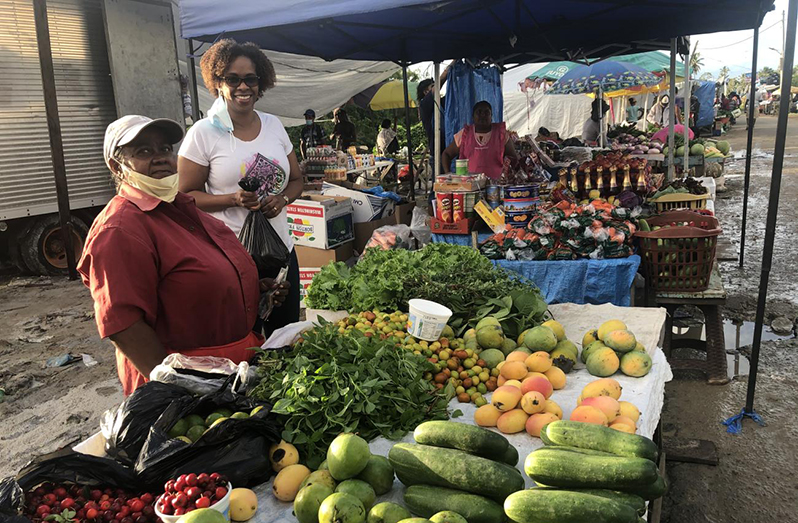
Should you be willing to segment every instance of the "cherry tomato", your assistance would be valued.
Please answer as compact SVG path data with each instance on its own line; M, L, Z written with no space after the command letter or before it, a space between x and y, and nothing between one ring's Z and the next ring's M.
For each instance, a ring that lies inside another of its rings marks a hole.
M181 492L176 495L173 500L172 503L175 508L185 508L187 505L189 500L187 495Z
M196 507L199 508L209 508L211 504L211 500L208 497L202 496L196 501Z
M131 512L135 513L137 512L141 512L145 505L142 501L138 499L135 499L130 502L128 506L130 507Z
M47 505L39 505L36 510L36 514L41 517L44 517L50 513L50 507Z
M75 506L75 499L68 497L63 498L60 503L60 508L63 510L69 509Z
M181 507L182 508L176 508L174 511L174 515L177 516L181 516L185 514L185 509Z
M140 496L140 500L146 505L151 505L153 502L154 498L153 494L149 493L145 493Z
M54 489L53 493L54 493L58 500L64 499L68 494L66 489L62 487L57 487L59 488Z
M225 497L227 493L227 489L224 487L217 487L215 490L215 498L220 500L221 499Z
M87 510L86 511L86 518L92 520L96 519L98 517L99 513L98 509L91 508Z

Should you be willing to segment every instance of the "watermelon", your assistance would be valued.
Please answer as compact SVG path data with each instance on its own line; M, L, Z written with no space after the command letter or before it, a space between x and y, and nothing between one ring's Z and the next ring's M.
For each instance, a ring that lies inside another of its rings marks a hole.
M730 149L730 145L728 141L718 141L716 146L717 148L724 156L729 154Z
M705 147L701 144L697 143L690 147L690 152L688 153L692 156L703 156Z

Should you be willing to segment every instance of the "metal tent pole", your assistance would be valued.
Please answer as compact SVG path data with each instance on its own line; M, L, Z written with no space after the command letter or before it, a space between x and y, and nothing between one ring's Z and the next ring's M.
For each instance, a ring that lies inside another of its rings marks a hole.
M188 39L189 52L188 57L188 64L189 72L188 70L189 86L191 90L192 104L192 118L194 123L200 120L199 112L200 114L198 91L194 54L196 50L192 39Z
M739 265L741 269L744 265L747 213L751 166L752 158L752 148L754 128L757 108L755 98L756 90L757 68L757 60L759 33L759 26L754 29L751 83L749 98L748 127L744 182L740 247L739 251Z
M408 85L407 64L406 62L402 62L403 84L403 88L405 108L406 132L408 152L408 166L410 179L411 183L410 188L410 196L411 200L415 200L415 181L413 159L413 152L411 132L411 125L409 101Z
M433 154L434 154L436 158L432 158L434 167L434 173L433 185L437 179L437 177L441 172L441 145L440 141L441 119L441 109L440 104L441 100L440 93L440 63L436 62L434 65L435 100Z
M689 130L690 107L691 96L690 83L690 60L691 58L689 37L687 37L687 52L684 65L685 74L683 99L684 101L683 124L684 149L683 162L683 167L685 175L689 174L689 157L690 153L689 140Z
M78 278L75 253L73 249L70 209L63 143L58 107L54 74L54 70L46 0L33 0L33 11L43 88L43 94L56 189L61 234L66 254L69 279L74 281Z
M761 271L760 283L750 365L746 403L743 414L752 415L761 340L767 296L767 291L774 247L785 147L787 136L787 130L789 111L789 102L791 91L791 75L784 74L781 80L781 101L779 109L772 173ZM785 50L784 55L784 71L792 71L794 62L796 27L798 23L798 0L790 0L788 8L788 18Z
M604 130L605 126L603 106L603 86L599 83L598 101L599 117L600 133L600 137L599 144L601 148L605 148L605 135Z
M675 83L676 55L677 51L676 46L676 39L671 39L670 62L670 68L669 75L670 79L669 92L669 105L668 109L669 113L668 148L668 163L667 180L670 181L674 179L675 169L674 161L675 157L674 145L675 143L674 126L675 122Z

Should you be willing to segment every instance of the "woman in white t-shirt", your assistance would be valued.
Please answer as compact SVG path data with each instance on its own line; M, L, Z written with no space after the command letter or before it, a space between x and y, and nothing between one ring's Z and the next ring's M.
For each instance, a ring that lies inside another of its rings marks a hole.
M291 254L288 278L290 285L289 295L281 307L273 309L265 333L299 320L299 268L289 231L285 207L301 195L303 186L299 165L290 140L282 124L275 116L254 110L254 104L266 90L274 86L276 74L271 63L257 46L251 43L239 44L230 39L223 39L214 44L204 53L200 63L204 83L216 99L207 116L189 129L178 153L179 190L195 197L197 207L220 219L238 235L249 211L260 210L265 214ZM264 182L257 192L243 191L238 184L242 177L255 175Z

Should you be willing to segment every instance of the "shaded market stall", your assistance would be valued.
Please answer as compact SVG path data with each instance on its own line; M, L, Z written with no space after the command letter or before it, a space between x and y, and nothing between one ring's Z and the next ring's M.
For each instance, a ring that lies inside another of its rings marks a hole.
M253 41L262 48L317 56L327 60L343 58L393 61L402 66L405 86L405 115L409 119L409 97L407 87L407 65L426 60L437 62L456 56L475 56L500 64L555 60L606 58L629 52L670 49L670 97L675 100L676 53L681 48L689 64L689 47L676 39L684 36L759 27L765 12L773 8L773 0L742 3L730 0L697 0L688 4L676 0L634 5L618 0L597 0L589 3L573 0L542 4L538 2L503 0L488 2L473 0L454 2L403 0L356 0L341 4L310 4L304 0L280 0L271 3L268 10L257 4L243 4L222 7L210 0L183 0L180 5L182 37L212 42L222 34L245 41ZM748 404L743 411L753 415L753 393L775 229L788 109L785 104L780 113L762 272ZM792 68L796 0L791 0L784 65L787 70ZM790 86L788 80L782 84L783 99L789 95ZM675 120L675 104L670 105L670 122ZM670 155L674 149L672 129L669 142ZM641 20L657 20L657 24L641 23ZM408 124L408 147L412 148Z

